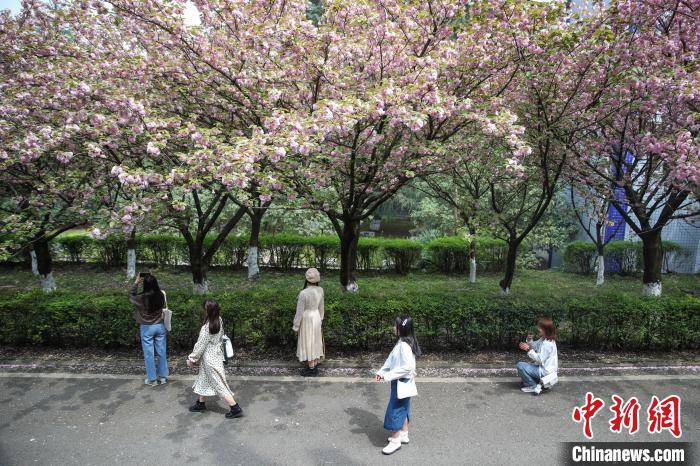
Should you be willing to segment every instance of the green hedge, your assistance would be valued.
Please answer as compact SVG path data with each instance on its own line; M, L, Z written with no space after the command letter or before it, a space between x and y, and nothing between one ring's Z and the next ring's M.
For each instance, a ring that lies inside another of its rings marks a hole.
M340 242L337 236L315 236L309 237L291 234L261 235L259 257L261 265L277 269L315 266L324 271L328 268L339 263ZM56 238L53 243L54 252L59 260L75 263L92 262L108 267L124 265L126 258L126 239L118 234L104 239L95 239L84 233L67 233ZM359 269L366 270L393 268L400 273L405 273L416 264L421 255L422 244L413 240L363 237L359 239L357 264ZM137 260L162 267L189 263L186 243L181 236L170 234L151 234L136 236ZM243 268L247 258L249 237L231 235L223 243L213 260L213 265ZM206 245L212 238L207 238Z
M638 241L616 240L607 244L604 249L604 254L607 261L613 261L618 265L620 274L629 275L639 273L643 268L642 259L643 261L642 243ZM565 270L582 274L589 274L593 272L597 253L595 245L587 241L575 241L565 246L563 258ZM663 262L667 267L670 255L679 253L683 250L679 244L669 241L661 241L664 254Z
M427 349L511 349L541 315L551 315L558 325L559 344L590 349L695 349L700 345L700 300L689 296L665 296L653 300L614 292L584 298L554 296L538 300L510 297L498 298L468 294L419 289L398 293L347 294L330 286L326 291L325 339L329 347L368 349L384 348L392 343L391 324L396 315L410 315L414 317L421 344ZM48 295L38 292L3 292L0 296L0 344L15 345L35 344L80 347L126 347L135 345L137 328L132 319L132 310L125 292L75 292L59 291ZM227 332L233 335L236 345L250 347L293 347L295 338L291 328L297 289L273 287L253 287L230 292L213 293L209 296L220 302ZM170 344L182 348L189 347L196 339L201 319L199 308L203 298L184 292L173 292L169 293L169 307L174 311L173 330L169 337Z
M466 273L469 269L469 257L470 241L459 237L445 237L435 239L429 242L426 247L431 262L435 268L445 273ZM488 237L477 237L470 240L475 242L477 266L480 271L501 272L507 252L507 244L504 240Z

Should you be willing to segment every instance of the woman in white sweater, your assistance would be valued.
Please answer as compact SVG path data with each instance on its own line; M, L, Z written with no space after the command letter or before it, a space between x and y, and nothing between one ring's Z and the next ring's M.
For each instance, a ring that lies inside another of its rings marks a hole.
M324 316L324 290L319 286L320 274L316 268L309 268L305 274L305 284L298 296L296 312L293 322L293 331L298 332L297 351L297 356L300 362L306 362L308 367L301 371L301 376L318 376L317 366L325 356L322 332L322 323Z
M527 340L519 344L520 349L526 351L529 357L535 363L519 362L516 366L518 373L522 380L523 384L522 391L526 393L533 393L538 396L543 389L542 379L547 376L556 375L558 368L558 356L556 342L556 329L551 319L547 318L540 318L537 324L540 338L536 341L533 341L532 334L528 334Z
M383 454L388 455L400 449L402 444L409 443L408 431L410 424L410 407L411 397L417 394L415 382L416 370L416 356L420 356L421 352L414 331L412 317L396 317L394 325L394 333L399 339L383 366L376 374L374 379L378 382L384 380L391 383L390 397L384 420L384 428L391 432L388 445L382 449Z

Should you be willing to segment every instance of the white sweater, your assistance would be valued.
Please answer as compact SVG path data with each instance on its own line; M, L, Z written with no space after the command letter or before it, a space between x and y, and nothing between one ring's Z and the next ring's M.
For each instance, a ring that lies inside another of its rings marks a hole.
M382 367L378 372L376 373L386 381L390 381L402 378L410 378L416 376L416 365L415 356L410 346L405 342L400 340L395 346Z
M531 348L528 352L528 356L537 364L543 369L543 376L558 372L558 360L557 347L555 341L541 338L536 341L529 341L528 343Z

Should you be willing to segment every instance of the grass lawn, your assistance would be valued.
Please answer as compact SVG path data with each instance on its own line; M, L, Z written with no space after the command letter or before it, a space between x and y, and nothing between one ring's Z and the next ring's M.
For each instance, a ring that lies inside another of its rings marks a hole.
M595 286L595 276L584 276L551 270L544 271L525 270L517 272L510 294L520 301L545 299L550 300L557 296L569 298L585 298L597 295L622 295L639 296L641 292L641 278L635 277L609 276L601 287ZM499 274L480 274L475 284L468 283L466 276L415 272L405 276L388 273L359 273L360 294L379 296L399 296L421 294L449 295L456 293L472 294L480 297L499 296ZM214 268L208 272L211 292L246 290L250 291L276 289L287 292L300 289L303 284L303 271L286 272L263 270L261 278L255 281L248 281L245 271L235 271ZM89 290L100 291L126 290L129 286L123 269L107 269L94 265L68 265L58 264L54 273L59 290L84 292ZM38 288L38 280L27 268L5 267L0 269L0 293L13 292ZM664 275L663 280L664 294L671 296L690 295L700 298L700 275ZM186 268L174 268L151 269L164 290L186 292L191 291L191 276ZM323 275L322 284L329 294L341 293L337 273L332 271Z

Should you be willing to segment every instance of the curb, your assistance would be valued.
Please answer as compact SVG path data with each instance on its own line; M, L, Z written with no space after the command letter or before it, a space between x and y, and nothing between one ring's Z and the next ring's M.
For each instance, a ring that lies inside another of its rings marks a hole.
M144 370L142 361L84 362L67 361L53 362L8 361L0 364L0 374L27 373L99 374L104 375L141 375ZM639 364L591 365L560 367L559 375L566 377L670 375L680 376L691 375L700 375L700 365L692 364L665 364L643 365ZM513 366L504 366L465 365L461 366L418 366L418 377L461 378L475 379L480 377L493 378L503 378L514 377L518 374ZM230 376L283 377L296 376L301 365L278 361L277 364L244 363L232 364L226 367L226 371ZM368 377L374 372L369 364L362 366L345 366L323 363L320 367L320 378L337 377ZM184 376L192 375L193 371L186 368L184 364L174 361L170 365L171 375Z

